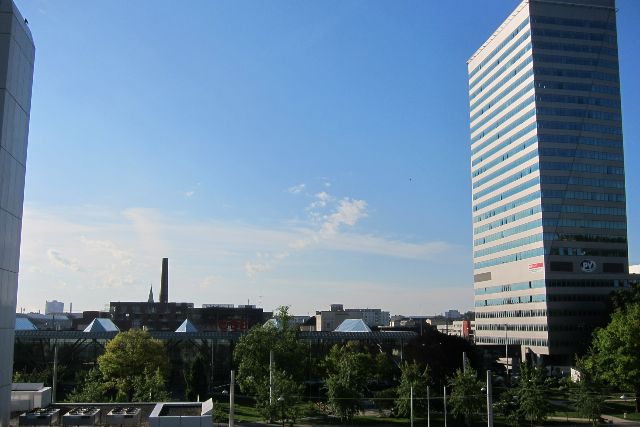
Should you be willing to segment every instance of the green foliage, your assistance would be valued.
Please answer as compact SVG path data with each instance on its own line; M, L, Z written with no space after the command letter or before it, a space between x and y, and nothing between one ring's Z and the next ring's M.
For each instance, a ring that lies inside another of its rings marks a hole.
M140 402L160 402L169 400L170 396L166 388L165 378L159 367L153 372L145 369L144 374L133 378L133 401Z
M338 417L346 424L362 409L362 400L371 394L368 388L369 379L377 374L375 360L371 353L355 342L350 342L343 346L334 345L323 361L323 367L326 373L325 382L329 404Z
M400 367L401 371L400 383L396 389L397 397L395 404L397 414L402 417L408 417L410 414L410 405L411 387L413 387L414 405L414 415L419 416L424 416L427 412L427 389L430 383L430 374L429 367L423 368L415 362L409 363L405 361Z
M198 396L204 401L209 389L207 362L204 355L202 353L198 352L183 373L186 385L185 394L186 400L195 401Z
M304 378L304 368L307 355L306 348L298 339L298 334L296 329L290 325L288 307L280 307L276 316L277 325L255 326L246 334L241 337L234 351L234 358L238 366L238 373L237 380L242 392L256 397L258 406L268 421L273 421L279 415L273 407L273 401L269 404L269 376L270 350L274 355L274 401L281 395L286 395L287 402L293 402L295 396L302 394L301 384ZM293 419L295 414L289 413L286 418Z
M590 353L583 360L584 371L591 375L596 379L603 380L616 387L636 392L636 413L640 408L640 303L630 303L623 309L615 311L608 325L595 331Z
M519 416L524 419L530 422L531 425L544 421L549 411L549 405L545 390L545 376L542 369L531 365L527 363L522 363L520 370L520 376L516 382L515 389L515 396L518 407Z
M79 385L74 391L67 395L66 400L69 402L108 402L109 400L108 396L110 389L109 384L105 383L105 380L101 372L98 368L92 368L86 375Z
M30 371L25 370L19 371L14 371L13 376L12 382L17 383L44 383L45 386L51 386L52 382L53 372L49 367L45 367L44 369L40 370L34 369ZM58 370L60 376L61 367L59 364Z
M484 395L481 390L483 386L483 382L478 379L476 371L467 364L466 369L458 369L454 375L450 380L450 385L452 389L450 397L448 401L452 409L451 413L455 416L464 416L467 424L469 426L471 417L483 411L484 405Z
M603 384L596 381L588 374L585 371L581 376L580 380L572 387L571 392L577 410L580 415L588 419L594 427L598 425L603 409L606 397L603 391Z
M155 400L168 400L168 395L165 384L165 380L169 365L164 345L159 341L151 338L148 332L137 330L131 330L126 332L121 332L112 340L107 343L104 354L98 358L98 369L92 369L81 383L66 399L73 402L106 402L110 401L129 402L133 399L142 401Z
M496 413L504 417L508 425L515 427L518 427L523 420L521 413L518 411L519 407L516 398L511 390L506 390L500 394L500 397L494 405Z
M273 374L273 394L270 401L268 378L266 384L258 389L260 393L256 398L257 402L257 408L265 420L273 421L284 418L285 422L295 423L300 415L297 407L301 402L301 397L304 392L304 386L300 383L294 380L292 376L283 371L278 369L274 369Z

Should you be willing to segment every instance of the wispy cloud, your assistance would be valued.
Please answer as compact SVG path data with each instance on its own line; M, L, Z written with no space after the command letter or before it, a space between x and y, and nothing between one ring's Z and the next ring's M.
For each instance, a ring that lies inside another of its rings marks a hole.
M67 269L76 272L83 271L79 264L77 260L64 257L64 256L57 251L52 249L47 250L47 256L49 260L53 265Z
M307 186L303 183L289 187L287 191L292 194L298 194L302 192L306 187Z

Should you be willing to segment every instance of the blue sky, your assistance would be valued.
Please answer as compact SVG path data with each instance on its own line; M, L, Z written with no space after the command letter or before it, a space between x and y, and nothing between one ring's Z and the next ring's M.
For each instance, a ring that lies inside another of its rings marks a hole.
M453 307L464 311L472 306L472 279L467 72L465 62L519 3L511 0L410 1L156 1L152 2L15 0L32 31L36 45L18 306L27 310L43 309L45 299L72 302L75 310L103 309L110 301L145 300L151 283L158 294L161 258L170 257L170 300L196 303L257 304L269 310L286 303L297 314L308 314L338 302L350 307L379 307L397 314L433 314ZM638 141L640 84L637 80L640 1L617 1L631 263L640 264Z

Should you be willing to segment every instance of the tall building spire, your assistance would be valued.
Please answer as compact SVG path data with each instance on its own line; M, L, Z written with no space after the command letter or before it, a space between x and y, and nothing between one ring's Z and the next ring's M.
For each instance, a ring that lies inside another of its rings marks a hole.
M153 289L152 285L150 285L150 289L148 299L148 303L150 304L154 303Z

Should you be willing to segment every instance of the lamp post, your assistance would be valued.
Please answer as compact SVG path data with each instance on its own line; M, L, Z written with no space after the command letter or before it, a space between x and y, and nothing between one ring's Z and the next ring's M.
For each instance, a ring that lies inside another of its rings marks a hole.
M492 374L491 370L487 370L486 375L486 388L484 387L482 388L486 390L487 412L487 427L493 427L493 420L492 397Z
M504 324L505 330L505 359L506 367L507 383L510 383L509 365L508 350L508 324Z
M282 427L285 427L284 410L284 406L285 398L282 396L281 396L276 400L280 403L281 409L281 415Z

